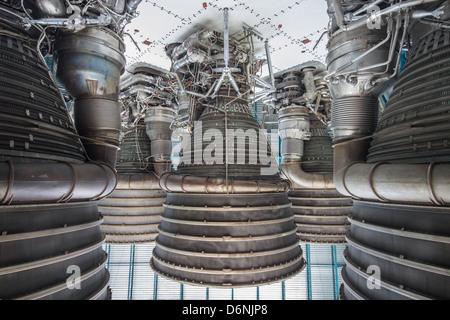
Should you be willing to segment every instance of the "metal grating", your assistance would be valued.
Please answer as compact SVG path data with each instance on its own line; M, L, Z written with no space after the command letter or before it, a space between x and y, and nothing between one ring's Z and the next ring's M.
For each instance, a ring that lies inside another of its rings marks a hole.
M317 245L300 243L305 252L305 257L309 257L306 270L285 281L258 287L236 288L208 288L178 283L157 275L148 266L155 243L127 245L104 245L104 249L108 254L108 261L107 266L111 275L110 284L113 300L337 300L339 287L342 283L341 270L344 264L343 255L346 245Z
M207 300L207 290L203 287L188 285L185 284L181 286L182 290L182 299L185 300Z

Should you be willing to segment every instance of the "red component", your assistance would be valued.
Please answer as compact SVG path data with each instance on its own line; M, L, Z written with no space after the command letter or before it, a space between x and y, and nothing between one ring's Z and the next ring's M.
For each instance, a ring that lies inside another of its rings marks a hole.
M207 3L205 2L203 2L203 8L207 8Z

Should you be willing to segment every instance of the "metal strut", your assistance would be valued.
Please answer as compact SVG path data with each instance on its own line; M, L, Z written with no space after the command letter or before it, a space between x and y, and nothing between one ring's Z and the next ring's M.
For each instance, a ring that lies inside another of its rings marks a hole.
M231 72L235 72L240 70L237 68L230 68L228 64L229 62L229 37L228 12L229 8L224 8L224 68L217 68L216 71L221 71L222 73L214 89L213 96L216 96L224 81L226 78L230 82L236 92L237 92L238 96L242 96L241 95L239 88Z

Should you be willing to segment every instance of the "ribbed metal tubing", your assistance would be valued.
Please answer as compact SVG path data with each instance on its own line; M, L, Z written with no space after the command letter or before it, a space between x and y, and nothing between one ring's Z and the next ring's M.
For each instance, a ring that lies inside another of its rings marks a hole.
M390 97L377 129L377 134L373 140L369 153L368 162L388 161L394 163L409 163L446 162L450 161L450 109L449 105L450 97L450 53L449 32L436 31L422 41L417 50L423 55L417 56L416 52L411 53L414 59L408 62L401 74L399 79ZM443 43L448 45L432 50L436 46Z
M260 157L258 141L259 137L260 129L250 110L246 104L236 102L228 104L222 103L215 106L211 106L207 108L199 119L202 125L201 130L195 131L191 136L191 149L183 150L182 161L176 170L181 174L200 176L220 176L225 177L227 172L229 177L258 177L258 179L273 179L274 175L261 175L261 168L264 167L260 162ZM206 164L203 156L200 163L196 159L196 153L201 150L200 154L203 155L204 149L213 144L223 147L217 150L222 152L223 157L219 159L220 163ZM231 132L237 132L236 130L240 130L244 133L249 133L251 138L245 137L245 142L241 145L238 138L239 134L237 133L234 139L234 148L225 149L227 148L226 136L231 137ZM207 141L204 134L209 130L219 130L221 134L219 137L220 141L213 140ZM244 155L244 163L239 162L241 155ZM225 121L225 107L227 112L227 121ZM209 169L203 171L201 167ZM267 152L263 155L271 154ZM228 165L226 165L228 156ZM249 158L255 156L255 158Z
M349 219L352 227L346 237L349 244L348 248L344 253L346 265L342 271L342 276L344 284L340 298L354 299L450 299L450 234L448 226L450 225L450 207L417 206L366 202L355 200L352 215ZM372 266L379 266L380 275L379 289L375 288L371 289L367 282L374 284L372 274L366 270Z
M45 300L86 299L103 299L108 297L109 293L108 286L109 274L105 266L107 259L106 254L102 248L104 237L100 232L100 226L102 219L98 212L97 202L80 202L78 203L52 204L40 204L5 206L0 207L0 224L1 228L0 245L0 299L41 299ZM69 287L66 282L70 276L75 275L72 266L80 269L80 278L79 289Z
M119 173L140 173L146 171L153 171L153 165L150 161L151 153L151 144L146 132L146 127L144 122L142 121L129 131L124 134L120 146L117 156L116 168Z
M349 96L337 98L332 100L331 128L333 132L334 139L338 139L342 137L348 138L353 137L360 137L370 135L375 131L378 120L378 100L369 96Z
M161 220L160 230L151 261L151 267L155 272L178 281L198 285L221 287L255 286L283 280L296 274L306 266L296 233L296 228L287 197L284 193L241 195L216 194L212 195L169 193Z
M352 200L339 194L335 189L318 190L294 189L289 192L289 199L292 204L292 210L294 214L297 227L297 232L302 242L328 244L345 243L345 234L349 229L349 224L346 216L352 212Z
M310 127L311 135L310 140L304 140L304 152L302 160L302 169L306 172L333 173L333 153L332 138L328 135L328 131L326 128L318 127Z
M2 129L0 133L0 145L1 153L0 158L12 157L30 159L83 162L85 158L80 140L78 139L72 122L56 85L50 77L48 70L38 58L34 45L6 35L0 35L0 53L1 57L0 70L0 125Z

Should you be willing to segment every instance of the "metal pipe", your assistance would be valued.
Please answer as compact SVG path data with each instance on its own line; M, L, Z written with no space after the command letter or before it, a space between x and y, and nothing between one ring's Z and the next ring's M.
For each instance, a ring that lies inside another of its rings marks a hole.
M228 67L229 59L229 26L228 22L229 18L228 8L224 8L224 57L225 67Z
M363 53L352 60L341 66L332 72L327 74L323 79L327 80L334 76L338 73L340 75L350 74L355 72L355 70L348 71L344 73L339 73L343 70L351 66L356 62L359 61L374 52L378 49L382 47L391 37L392 30L392 20L389 20L388 25L386 38L385 38L378 43L374 46L369 49L364 51L364 53ZM369 66L367 69L373 68L373 66Z
M117 183L116 189L139 190L147 190L160 189L159 178L154 172L149 172L147 173L125 174L118 174Z
M331 0L332 6L333 4L335 18L336 18L337 25L340 27L344 27L346 24L345 22L343 9L340 0Z
M284 163L280 164L282 171L287 178L292 181L295 187L299 187L309 189L334 189L335 187L333 179L333 173L327 174L310 173L303 171L301 162L291 162L289 163Z
M389 66L393 58L395 50L395 46L397 42L398 35L401 28L401 17L397 16L396 20L395 32L393 37L391 40L390 48L388 58L388 60L384 62L363 67L358 69L359 72L377 68L379 67L386 66L385 71L376 73L373 74L384 74L388 72L389 68ZM400 43L400 48L399 52L401 52L401 49L404 43ZM391 28L388 28L388 34L391 34ZM406 32L406 28L405 27L405 31L404 34ZM400 54L397 55L400 57ZM392 21L391 19L390 22Z
M59 18L41 18L43 19L32 20L29 22L43 26L58 27L62 28L66 27L70 28L73 23L71 19ZM112 20L110 16L102 15L98 19L88 18L82 18L79 24L83 26L108 26Z
M126 6L127 10L128 13L135 12L138 6L142 1L143 0L127 0Z
M217 94L226 76L226 74L224 70L218 81L214 90L213 95L214 97Z
M211 37L214 35L213 31L207 30L203 30L199 32L194 34L193 34L186 39L183 43L172 50L171 55L171 59L174 60L180 59L191 47L195 47L199 45L201 46L208 47L212 45L209 39Z
M36 202L64 202L76 200L97 200L107 196L114 190L117 181L116 172L113 168L108 165L97 163L72 164L68 162L50 163L34 163L31 166L27 163L17 163L10 160L0 163L0 202L3 204L12 204Z
M376 0L371 3L365 5L351 14L354 16L356 16L364 12L365 10L367 14L368 12L368 11L377 5L383 2L385 0Z
M151 142L151 156L154 162L165 162L170 161L171 157L172 145L171 141L172 131L170 126L174 119L176 112L171 108L158 106L149 108L146 110L144 121L146 125L146 132Z
M335 145L335 166L334 181L336 188L341 194L351 196L356 199L372 200L384 202L405 203L448 206L450 203L450 169L448 164L437 164L433 162L429 164L392 164L382 163L368 164L364 162L365 155L364 144L352 141ZM342 157L345 153L346 157Z
M269 84L263 80L258 77L254 77L254 79L255 83L261 86L262 87L270 90L270 92L273 92L275 90L274 87Z
M120 88L122 90L136 84L136 83L143 82L148 85L155 85L157 84L157 80L155 77L143 74L131 74L129 77L122 80L121 79Z
M267 39L265 42L265 48L267 60L268 67L271 84L272 87L269 87L269 89L274 89L275 87L275 80L273 70L271 57L270 53L270 49Z
M278 133L281 139L281 153L283 162L291 162L300 161L303 155L303 146L304 140L310 140L310 121L308 109L302 106L292 105L281 109L278 113Z
M297 188L316 189L330 189L334 188L333 178L333 174L306 173L302 168L302 161L304 150L304 140L309 140L311 136L310 129L310 120L307 109L299 106L283 107L279 113L278 123L279 125L279 133L281 140L281 149L283 161L280 165L283 173Z
M186 55L178 60L174 61L172 66L173 72L177 72L184 67L190 64L203 62L207 58L206 54L198 50L193 50L195 49L191 48L187 51Z
M412 1L407 1L395 4L383 10L374 13L366 18L362 18L353 22L349 24L340 26L341 30L349 31L357 29L365 25L370 24L373 19L379 19L383 16L397 11L401 11L403 9L422 4L431 3L439 0L410 0ZM338 0L331 0L334 1L340 1Z
M236 68L229 68L229 29L228 16L229 18L228 8L224 8L224 49L223 47L224 53L224 67L220 69L222 69L222 73L215 87L213 95L214 96L217 94L226 77L229 82L238 95L238 96L242 96L241 95L239 88L231 72Z
M306 90L305 94L304 95L306 99L308 102L312 102L315 98L317 93L316 92L316 88L314 78L314 73L315 69L314 67L308 68L310 67L302 69L302 72L304 76L304 83Z
M228 185L225 178L217 177L205 177L182 175L166 172L160 178L160 187L164 190L170 192L195 193L212 193L216 194L239 193L259 193L282 192L289 190L291 188L291 184L288 180L276 181L250 180L241 180L228 178Z

